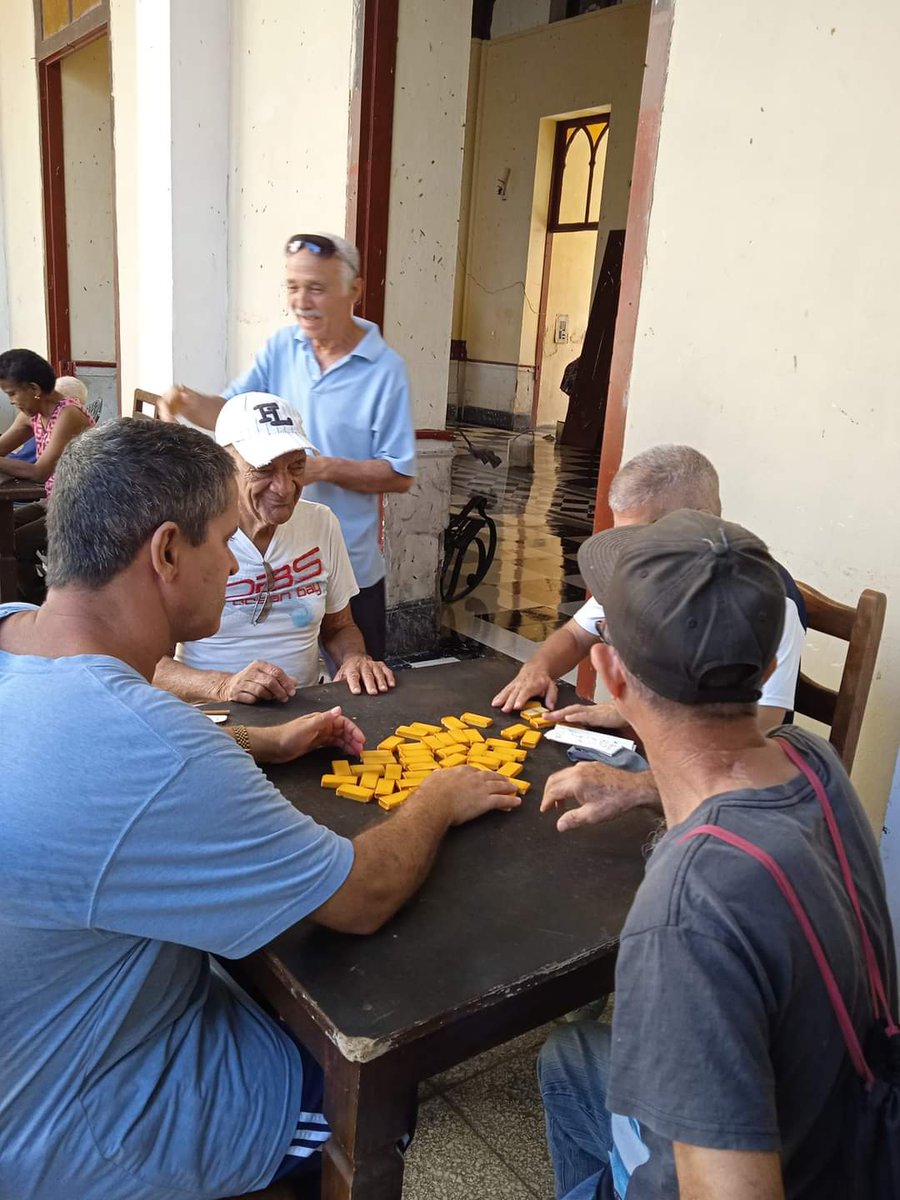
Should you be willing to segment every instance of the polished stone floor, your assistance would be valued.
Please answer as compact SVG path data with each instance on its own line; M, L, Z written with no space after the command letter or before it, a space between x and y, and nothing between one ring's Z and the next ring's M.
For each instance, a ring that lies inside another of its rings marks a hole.
M534 437L533 467L509 465L511 459L516 462L517 443L532 436L474 427L460 427L475 451L492 451L501 460L497 467L477 460L459 437L452 475L452 509L457 513L474 494L486 497L485 510L497 525L497 547L494 561L485 578L471 594L444 606L445 627L521 661L529 658L535 646L566 621L584 601L585 590L576 559L579 546L592 532L598 465L597 455L558 446L545 430ZM477 565L474 551L468 557L467 568Z

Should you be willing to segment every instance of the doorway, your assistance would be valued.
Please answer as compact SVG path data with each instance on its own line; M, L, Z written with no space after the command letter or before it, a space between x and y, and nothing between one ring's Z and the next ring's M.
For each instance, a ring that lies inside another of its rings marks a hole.
M117 316L112 97L108 30L105 24L39 63L49 357L58 373L76 375L87 385L91 410L99 417L118 416Z
M568 399L588 328L609 125L609 114L595 112L556 122L549 199L546 206L547 215L540 305L535 350L535 376L532 427L550 427L554 432L567 416ZM540 162L536 170L536 181L540 176Z

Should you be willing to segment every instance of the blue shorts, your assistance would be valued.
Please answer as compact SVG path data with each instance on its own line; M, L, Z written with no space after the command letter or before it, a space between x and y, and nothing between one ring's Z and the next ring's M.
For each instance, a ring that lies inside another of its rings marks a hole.
M302 1064L302 1083L300 1111L295 1131L285 1156L272 1178L270 1183L292 1174L318 1173L321 1169L321 1151L331 1132L322 1111L324 1094L324 1074L318 1063L301 1043L292 1038L299 1052ZM290 1036L289 1032L282 1024L281 1029Z

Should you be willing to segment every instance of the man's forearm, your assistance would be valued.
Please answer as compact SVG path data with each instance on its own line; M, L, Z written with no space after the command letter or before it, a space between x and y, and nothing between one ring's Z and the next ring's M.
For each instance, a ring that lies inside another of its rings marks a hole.
M230 677L222 672L201 670L189 667L168 656L158 662L153 679L153 685L171 693L186 701L207 700L218 700L222 698L222 689Z
M358 627L354 624L342 628L330 634L324 634L322 643L332 661L339 667L343 664L346 658L357 655L366 655L367 653L363 637Z
M356 460L316 455L311 455L307 460L305 471L304 483L327 482L355 492L369 494L376 493L407 492L415 478L395 472L388 462L380 459Z
M319 922L339 931L362 934L375 932L418 890L428 874L440 844L451 823L450 806L440 797L416 794L391 815L391 820L374 826L354 839L354 863L351 873L343 887L312 916Z
M567 673L579 664L587 651L576 639L566 625L550 635L528 662L529 666L545 670L547 674L554 679Z

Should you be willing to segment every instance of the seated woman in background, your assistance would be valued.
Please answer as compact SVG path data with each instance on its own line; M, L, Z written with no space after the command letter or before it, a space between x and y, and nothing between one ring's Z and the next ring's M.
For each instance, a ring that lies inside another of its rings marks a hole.
M43 501L23 505L15 510L16 548L21 599L38 604L43 600L44 587L37 570L37 552L46 546L45 516L46 498L51 492L56 465L67 444L76 436L95 423L80 401L58 392L56 375L51 365L39 355L27 349L12 349L0 355L0 387L18 412L12 424L0 438L0 474L43 484L45 497ZM10 455L34 437L36 457L33 463Z

